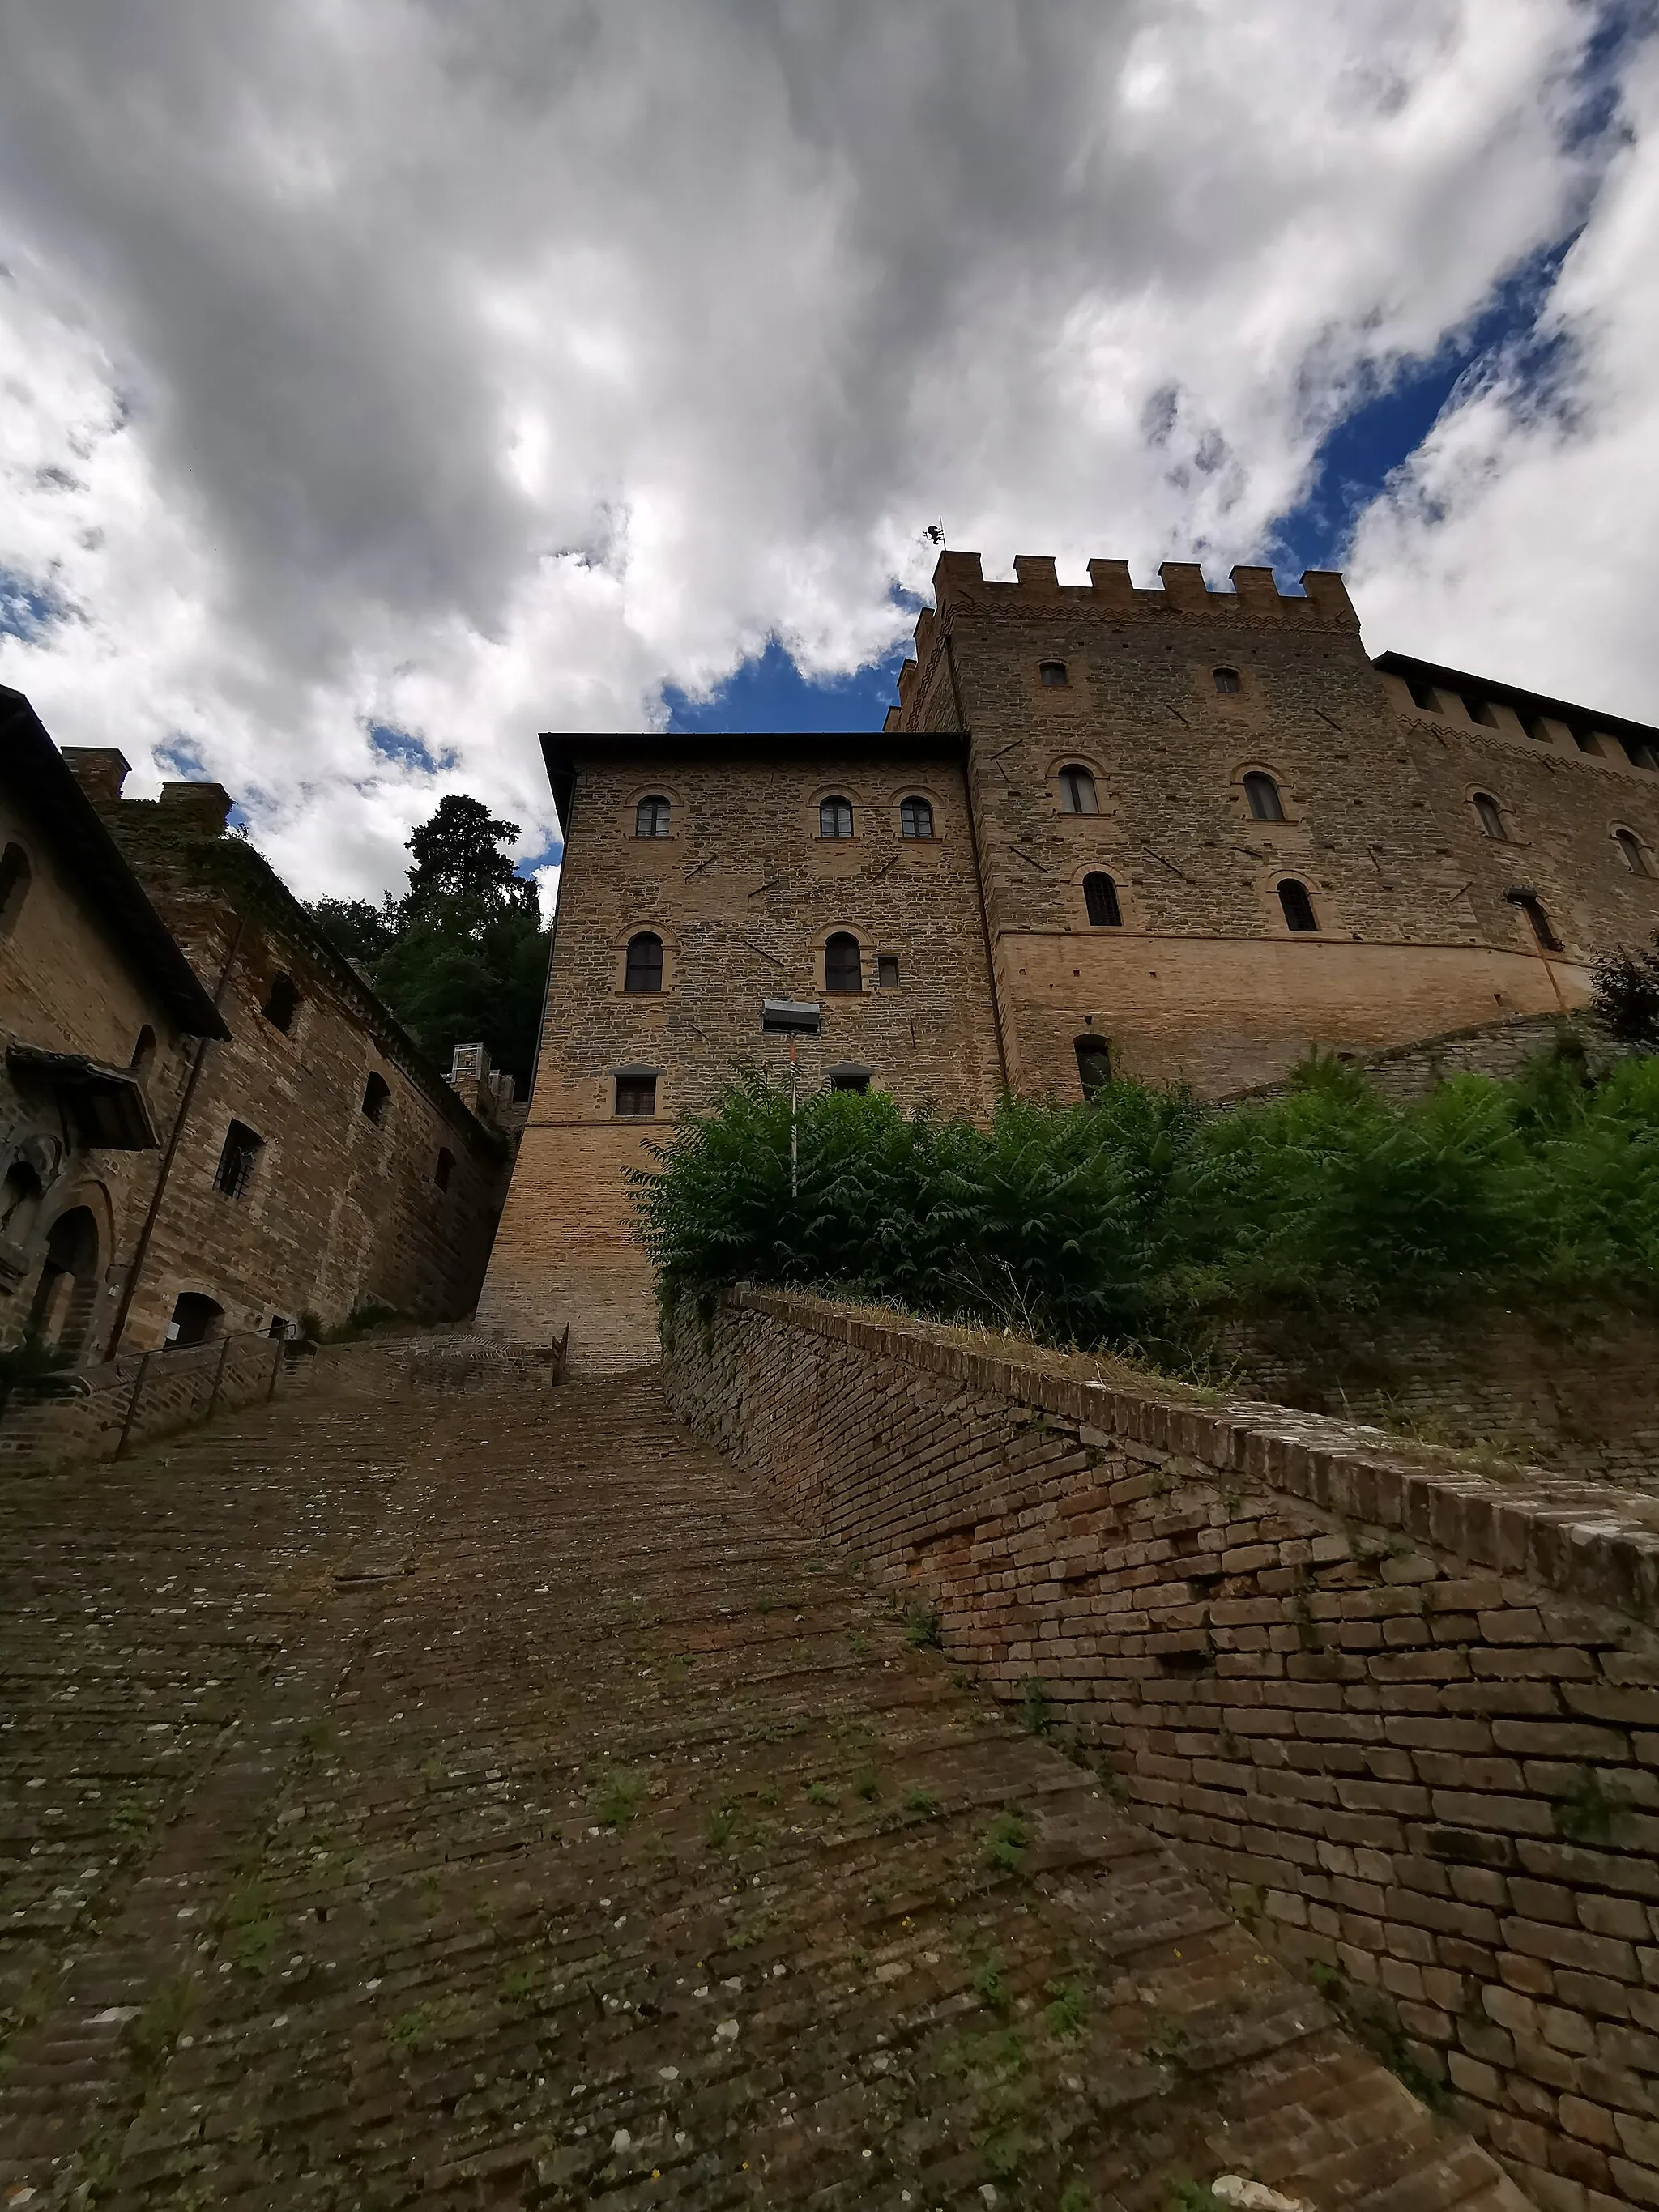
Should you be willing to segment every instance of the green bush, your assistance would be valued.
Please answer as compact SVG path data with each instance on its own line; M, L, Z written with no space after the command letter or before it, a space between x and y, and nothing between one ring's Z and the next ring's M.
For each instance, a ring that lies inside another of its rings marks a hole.
M1228 1108L1204 1108L1187 1092L1117 1081L1073 1108L1006 1101L988 1127L902 1113L890 1097L828 1092L804 1102L798 1117L799 1192L791 1196L789 1099L756 1075L736 1081L710 1113L689 1118L636 1176L641 1227L667 1300L705 1297L738 1279L882 1301L927 1315L1006 1328L1057 1344L1165 1351L1196 1342L1210 1318L1268 1297L1352 1310L1407 1307L1530 1285L1590 1289L1659 1284L1659 1059L1632 1058L1593 1083L1571 1035L1513 1082L1461 1075L1403 1107L1382 1100L1352 1067L1316 1057L1302 1065L1286 1096Z

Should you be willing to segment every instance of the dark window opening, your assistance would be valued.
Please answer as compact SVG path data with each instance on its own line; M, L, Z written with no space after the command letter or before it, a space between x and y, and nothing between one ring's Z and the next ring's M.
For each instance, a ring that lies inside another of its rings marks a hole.
M435 1163L434 1180L438 1189L446 1190L449 1188L455 1165L455 1157L447 1148L440 1149Z
M1636 738L1626 738L1621 742L1632 766L1649 771L1659 769L1659 754L1650 741Z
M1273 777L1262 772L1251 772L1245 775L1243 783L1250 817L1260 821L1274 822L1284 821L1285 816L1279 789Z
M1470 720L1480 726L1495 728L1498 726L1498 718L1492 704L1482 696L1464 695L1463 701L1465 710Z
M130 1063L131 1068L137 1072L143 1072L154 1058L156 1048L156 1036L153 1027L147 1024L142 1026L138 1033Z
M15 1158L6 1170L3 1184L0 1186L0 1236L10 1236L21 1242L44 1194L44 1185L36 1170L25 1159Z
M1439 711L1438 696L1433 685L1425 679L1407 678L1407 687L1413 703L1421 710L1432 713Z
M654 1115L658 1079L654 1074L618 1075L616 1079L616 1115L620 1118L647 1118Z
M1563 950L1562 943L1555 931L1540 899L1532 892L1512 891L1508 895L1512 903L1519 907L1525 915L1540 948L1546 951L1554 952Z
M266 1333L270 1339L285 1340L290 1335L291 1325L288 1318L279 1314L273 1314Z
M1237 670L1228 667L1218 667L1212 672L1215 691L1221 695L1233 695L1241 693L1243 690L1242 679Z
M627 949L624 988L628 993L659 993L663 988L664 949L660 936L648 932L636 934L629 940Z
M819 833L821 837L830 839L849 839L854 834L853 810L850 801L840 795L822 799L819 809Z
M897 988L900 981L900 965L898 955L878 955L876 982L878 989Z
M635 836L641 838L667 838L671 834L671 805L667 798L659 794L648 796L639 800L636 809Z
M1525 714L1521 717L1522 729L1528 738L1534 741L1547 744L1552 741L1545 720L1542 714Z
M872 1076L868 1071L855 1069L834 1069L830 1072L829 1080L830 1091L837 1092L868 1093Z
M1591 757L1601 757L1601 748L1593 732L1585 726L1579 724L1571 724L1570 732L1577 749Z
M378 1126L383 1121L391 1097L389 1084L377 1073L372 1073L368 1078L365 1086L361 1109L364 1117Z
M933 811L929 801L919 796L906 798L901 804L901 836L908 839L932 839L933 833Z
M1097 788L1092 774L1085 768L1079 765L1070 765L1060 770L1060 781L1063 811L1073 814L1093 816L1099 812Z
M8 933L14 926L28 891L33 872L25 848L15 842L8 843L0 855L0 934Z
M1473 805L1485 836L1499 842L1508 842L1508 833L1499 805L1489 793L1475 793L1473 799Z
M858 939L848 933L838 933L829 937L824 950L825 988L828 992L856 993L862 988L861 954Z
M279 971L272 979L262 1012L263 1017L284 1034L289 1031L300 1002L300 994L291 977Z
M179 1295L166 1332L166 1344L179 1349L209 1341L218 1336L224 1316L222 1306L204 1293L187 1292Z
M1039 669L1040 682L1044 688L1067 688L1069 682L1067 665L1062 661L1047 661L1041 664Z
M246 1192L264 1140L258 1133L239 1121L230 1121L214 1178L215 1187L222 1193L235 1199Z
M1074 1043L1075 1057L1083 1094L1085 1099L1110 1084L1112 1075L1109 1043L1103 1038L1091 1034L1076 1037Z
M1278 895L1286 926L1291 931L1297 933L1317 933L1318 926L1308 890L1303 884L1293 879L1288 879L1279 884Z
M59 1216L52 1226L31 1310L28 1333L62 1354L73 1358L80 1353L92 1328L99 1285L99 1243L96 1221L89 1208L79 1206Z
M1121 927L1121 915L1115 884L1108 873L1095 872L1085 876L1084 885L1086 910L1091 927Z

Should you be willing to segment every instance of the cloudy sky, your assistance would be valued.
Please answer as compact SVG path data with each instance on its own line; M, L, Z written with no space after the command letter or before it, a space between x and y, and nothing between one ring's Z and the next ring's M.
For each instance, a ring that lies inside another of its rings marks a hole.
M1659 15L1645 0L0 0L0 681L26 690L60 742L118 744L143 774L210 773L240 795L252 833L301 892L373 892L401 880L403 838L445 789L470 788L521 823L526 868L557 856L534 734L542 728L878 726L930 563L929 521L1006 574L1015 553L1127 557L1145 582L1164 558L1347 567L1373 649L1409 649L1659 720L1651 579L1659 562Z

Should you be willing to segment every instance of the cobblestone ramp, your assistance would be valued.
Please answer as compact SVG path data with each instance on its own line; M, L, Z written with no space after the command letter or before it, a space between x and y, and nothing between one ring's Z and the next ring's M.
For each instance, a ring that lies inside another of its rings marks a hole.
M1471 2143L1426 2112L1081 1771L915 1647L887 1600L773 1515L723 1462L685 1438L647 1374L546 1389L317 1395L108 1467L11 1483L0 1496L1 2203L134 2208L478 2206L1182 2209L1190 2183L1251 2172L1321 2208L1518 2207L1524 2203Z

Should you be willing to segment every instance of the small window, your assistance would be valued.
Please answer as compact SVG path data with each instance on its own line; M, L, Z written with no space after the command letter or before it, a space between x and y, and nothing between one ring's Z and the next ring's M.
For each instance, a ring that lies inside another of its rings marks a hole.
M26 851L19 843L9 842L0 857L0 936L9 933L27 897L33 873Z
M165 1342L179 1349L213 1340L220 1333L224 1316L222 1306L215 1300L203 1293L187 1292L179 1295L165 1333Z
M655 1074L628 1074L616 1077L616 1115L619 1118L648 1118L654 1115L658 1079Z
M929 801L921 797L909 797L902 801L900 812L902 837L908 839L932 839L933 836L933 811Z
M1407 678L1407 687L1413 703L1423 711L1435 713L1439 711L1438 696L1434 687L1425 679Z
M1040 684L1045 688L1067 688L1069 682L1067 665L1062 661L1046 661L1039 665Z
M1250 817L1257 821L1280 822L1285 818L1279 787L1272 775L1259 771L1248 773L1242 780Z
M1085 876L1084 885L1086 910L1091 925L1098 927L1121 927L1121 908L1114 879L1105 872L1095 872Z
M1079 765L1071 765L1061 769L1059 778L1063 811L1071 814L1094 816L1099 812L1097 788L1092 774L1085 768Z
M290 1030L300 1001L300 994L292 979L287 974L279 972L273 978L262 1011L263 1018L285 1034Z
M289 1318L280 1314L273 1314L266 1333L269 1338L275 1340L287 1340L291 1334L292 1325Z
M897 988L900 982L900 962L897 955L878 955L876 983L878 989Z
M1489 793L1479 793L1473 797L1473 805L1485 836L1500 842L1509 842L1507 830L1501 811L1497 802Z
M234 1119L230 1121L214 1177L215 1186L221 1193L235 1199L244 1195L249 1185L264 1140L253 1129Z
M840 795L821 800L819 811L819 836L828 839L845 839L852 837L854 831L853 809L850 801Z
M1621 743L1632 766L1641 769L1652 771L1659 769L1659 753L1650 741L1638 738L1624 738Z
M146 1023L139 1030L130 1063L132 1072L142 1073L147 1068L154 1058L156 1048L156 1036L153 1027Z
M455 1165L454 1155L445 1147L438 1152L434 1170L434 1182L440 1190L447 1190L450 1185Z
M1535 894L1528 891L1512 891L1507 896L1525 914L1540 947L1546 951L1559 951L1564 948L1541 902Z
M1613 832L1614 842L1627 868L1635 875L1645 877L1651 873L1643 846L1635 835L1627 830L1619 829Z
M1585 725L1575 723L1569 725L1570 733L1577 749L1587 755L1601 757L1602 750L1595 736Z
M1215 691L1220 695L1237 695L1243 691L1242 679L1238 672L1231 667L1218 667L1212 672Z
M640 800L636 808L635 836L641 838L667 838L671 834L671 805L667 798L660 795L650 795Z
M1287 928L1295 933L1317 933L1318 926L1308 890L1301 882L1288 878L1278 885L1278 895Z
M1462 704L1470 720L1483 726L1495 728L1498 726L1498 717L1492 704L1481 696L1463 695Z
M862 988L861 956L858 939L849 933L838 933L829 937L824 951L825 988L828 992L858 993Z
M390 1088L385 1079L377 1073L374 1073L368 1078L362 1102L362 1114L377 1126L383 1121L390 1099Z
M1109 1045L1104 1038L1091 1034L1076 1037L1074 1049L1080 1085L1085 1099L1103 1090L1110 1083L1112 1072Z
M1519 716L1523 733L1533 741L1546 744L1552 742L1545 718L1541 714L1530 714Z
M866 1094L869 1091L871 1076L868 1070L848 1068L839 1068L830 1070L829 1079L830 1087L832 1091Z
M649 932L638 933L629 940L627 949L624 988L628 993L659 993L663 988L664 949L660 936Z

